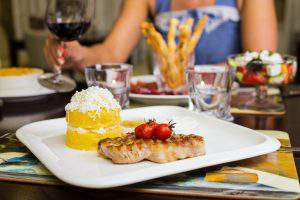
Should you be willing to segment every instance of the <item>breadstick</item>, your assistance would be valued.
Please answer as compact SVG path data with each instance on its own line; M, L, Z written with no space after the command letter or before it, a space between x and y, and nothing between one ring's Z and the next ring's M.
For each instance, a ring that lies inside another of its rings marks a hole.
M154 27L153 24L150 24L149 31L149 36L152 37L152 38L157 44L159 48L162 53L162 57L163 55L166 59L168 56L168 48L166 43L160 33L157 32Z
M147 39L147 41L157 53L158 51L160 55L161 53L165 58L167 55L167 48L165 43L162 37L155 29L152 23L144 22L141 24L142 32Z
M190 29L190 32L194 23L194 19L193 18L189 18L187 19L186 19L184 23L188 28L189 31Z
M185 43L185 41L189 38L191 33L192 27L194 20L191 18L187 18L189 19L185 20L184 24L180 25L179 28L179 44L178 46L182 48L184 43Z
M160 53L159 51L160 51L159 47L158 46L150 35L149 30L149 26L148 22L143 22L141 25L142 32L145 37L146 37L147 41L148 44L152 47L155 52Z
M169 56L168 60L169 68L169 76L168 83L169 87L175 87L177 83L178 79L177 77L178 71L177 67L175 63L176 56L175 54L177 46L176 43L175 38L177 27L179 24L179 20L175 18L170 19L170 23L168 35L168 44Z
M191 53L194 49L198 42L198 41L200 38L202 34L204 26L208 18L207 15L203 15L205 16L199 21L195 27L194 32L188 44L188 46L187 53Z
M192 30L193 22L194 24L194 19L192 18L188 18L184 23L185 26L182 26L179 30L182 36L181 43L178 48L177 51L176 61L176 65L179 69L179 80L180 84L184 84L185 80L184 71L187 62L185 62L189 59L189 55L188 55L185 53L187 48L188 42L190 38Z
M173 65L174 67L173 58L172 60L170 53L169 55L169 51L168 47L161 34L156 31L153 25L152 25L151 29L150 27L151 34L158 43L161 51L162 53L162 55L166 62L166 72L165 72L168 76L167 80L166 78L166 84L167 82L168 86L172 85L172 83L176 81L176 71L172 70ZM175 75L175 79L174 77Z
M169 85L170 83L170 81L168 77L168 70L169 72L168 66L171 65L165 62L169 59L168 58L166 55L166 52L163 52L164 47L164 43L162 42L162 38L157 34L154 28L151 24L145 24L141 27L145 30L143 30L143 34L148 38L147 41L152 47L157 54L157 58L161 66L160 67L161 72L164 78L166 83Z
M183 24L179 26L179 30L178 41L178 47L177 51L181 48L183 47L184 43L186 40L188 35L187 30L187 26Z
M162 37L155 29L153 25L153 24L147 22L143 22L141 25L143 35L147 38L148 45L149 43L153 49L157 54L157 59L160 64L160 69L163 77L165 81L168 85L172 85L171 80L169 80L169 76L168 71L169 73L169 68L170 64L168 62L169 59L167 53L168 53L168 49Z
M181 68L185 67L182 64L183 57L184 55L180 52L182 52L182 48L184 47L186 42L188 39L187 25L181 25L179 28L179 42L178 47L176 51L176 54L175 65L179 72L181 71ZM179 83L178 84L182 83L181 78L180 72L177 79Z
M192 28L194 21L194 19L192 18L188 18L187 21L186 19L184 24L186 25L182 31L186 32L185 33L185 41L183 41L183 45L182 47L183 49L187 48L188 42L188 41L190 38L192 32Z
M179 23L178 19L174 18L173 17L170 21L168 36L168 46L169 50L171 53L175 52L176 46L175 38L176 32L177 27Z

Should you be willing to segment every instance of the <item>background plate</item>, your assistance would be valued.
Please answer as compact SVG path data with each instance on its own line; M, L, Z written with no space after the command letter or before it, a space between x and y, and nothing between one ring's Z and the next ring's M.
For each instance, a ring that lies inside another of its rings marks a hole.
M130 93L130 99L138 103L140 103L150 105L178 105L183 106L188 105L189 97L189 95L152 95L140 94ZM139 80L145 82L153 82L157 81L156 77L153 75L144 75L140 76L135 76L131 78L131 82L135 83L136 82Z
M55 93L55 91L54 90L50 90L44 87L40 86L40 87L20 88L16 89L2 90L1 89L0 98L11 98L26 97L37 96L51 94Z

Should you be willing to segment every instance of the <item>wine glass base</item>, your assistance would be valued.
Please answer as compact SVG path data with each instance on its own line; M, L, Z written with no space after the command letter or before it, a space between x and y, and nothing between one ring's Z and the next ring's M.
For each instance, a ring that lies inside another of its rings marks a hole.
M276 100L268 98L261 100L260 100L256 98L253 99L248 101L240 104L238 107L238 108L243 109L255 110L260 111L270 111L277 112L284 111L284 105L276 102L274 101Z
M265 85L261 85L256 87L256 91L251 92L253 91L242 92L238 93L234 99L234 104L233 102L234 107L241 109L253 110L267 112L279 112L284 111L285 108L283 104L280 103L278 98L280 98L279 96L275 96L275 95L268 96L268 87Z
M42 74L38 79L38 82L43 86L49 89L54 90L58 92L69 92L73 91L76 87L76 82L72 79L66 76L62 75L57 75L53 73L44 73L46 74Z

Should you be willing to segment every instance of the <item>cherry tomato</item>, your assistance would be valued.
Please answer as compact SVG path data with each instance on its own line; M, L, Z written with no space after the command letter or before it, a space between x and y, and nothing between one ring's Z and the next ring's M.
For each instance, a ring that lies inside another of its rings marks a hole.
M153 132L153 128L146 123L144 124L142 124L136 127L135 130L135 136L136 138L147 139L151 139L153 135L152 132Z
M153 137L154 139L165 140L169 138L170 137L171 137L173 131L172 130L172 129L169 124L159 124L154 128L153 133Z
M153 132L154 128L158 125L155 120L149 120L149 121L136 127L135 130L135 136L138 138L147 139L151 139L153 136Z

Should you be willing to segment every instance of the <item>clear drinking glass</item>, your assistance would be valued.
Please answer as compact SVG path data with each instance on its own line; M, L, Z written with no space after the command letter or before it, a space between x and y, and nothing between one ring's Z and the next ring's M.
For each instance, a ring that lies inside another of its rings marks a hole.
M98 86L103 88L107 88L113 95L116 100L118 100L122 108L128 108L129 106L130 79L132 72L132 65L119 63L108 63L104 64L98 64L91 66L85 68L85 75L86 81L88 86Z
M209 115L228 121L232 121L233 117L230 112L231 90L233 79L233 73L231 69L226 66L204 65L198 65L186 69L186 74L190 96L190 99L193 104L194 109L199 112L203 112Z

